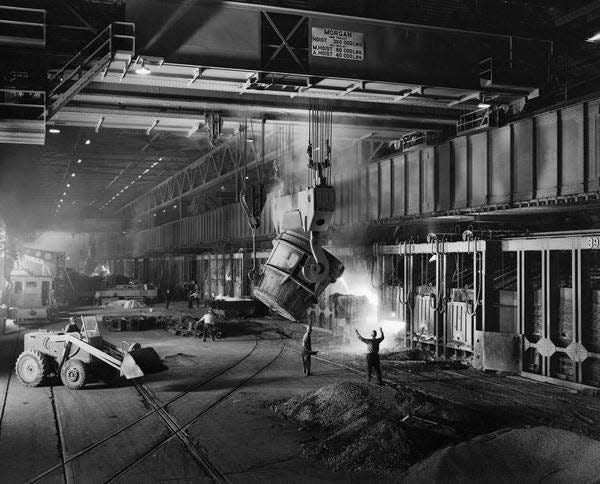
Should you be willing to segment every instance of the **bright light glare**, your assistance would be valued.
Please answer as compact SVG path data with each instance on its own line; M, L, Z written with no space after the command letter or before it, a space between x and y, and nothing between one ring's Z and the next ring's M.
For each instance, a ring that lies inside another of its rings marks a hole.
M586 42L591 42L591 43L600 41L600 31L592 36L586 39Z
M56 128L50 128L49 131L49 133L53 134L57 134L61 132L60 129Z
M135 70L136 74L143 75L147 75L151 73L150 69L147 68L143 62L140 67L139 67Z
M86 139L85 144L87 145L91 144L91 140L90 139Z
M379 297L375 288L373 288L369 283L364 283L352 284L352 287L349 286L343 276L339 280L344 287L345 293L358 296L364 296L368 298L369 303L375 306L379 305Z

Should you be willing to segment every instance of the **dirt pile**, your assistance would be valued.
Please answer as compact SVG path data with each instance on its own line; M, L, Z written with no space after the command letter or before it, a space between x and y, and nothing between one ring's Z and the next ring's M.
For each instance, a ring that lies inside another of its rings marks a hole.
M541 426L529 428L504 429L493 433L480 436L466 442L439 450L410 469L403 478L402 482L415 484L424 482L449 483L477 483L482 482L511 484L517 482L597 482L600 475L600 442L568 431Z
M305 455L325 461L334 470L374 471L384 473L405 469L435 448L448 442L447 436L427 437L418 434L409 422L409 416L426 409L422 408L425 404L409 394L389 388L356 382L341 382L323 387L316 391L275 404L274 410L310 429L324 431L325 436L317 442L304 447ZM428 442L427 449L423 448L424 442Z

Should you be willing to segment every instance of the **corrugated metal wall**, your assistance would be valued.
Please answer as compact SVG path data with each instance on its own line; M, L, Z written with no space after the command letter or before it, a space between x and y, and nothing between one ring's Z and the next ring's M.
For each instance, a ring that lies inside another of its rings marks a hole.
M476 209L482 206L549 199L582 195L600 190L600 125L598 121L600 101L595 100L569 106L535 115L500 128L454 138L438 146L408 152L374 162L357 171L367 182L366 190L344 192L345 187L335 186L342 191L341 199L352 204L351 196L362 206L361 197L367 196L368 221L449 211ZM363 217L353 221L364 221Z
M246 217L239 204L231 204L199 215L178 220L153 228L135 233L133 237L133 247L135 247L135 255L141 255L150 251L190 248L222 241L247 238L251 238L251 232ZM272 197L269 195L261 216L261 225L257 232L258 236L275 234L272 218Z
M464 211L490 205L499 205L589 194L600 190L600 127L599 118L600 100L593 100L538 114L503 127L455 138L437 146L407 152L368 164L351 165L334 171L333 183L336 189L337 205L333 224L344 225L412 216L443 214L448 211ZM240 206L234 203L200 215L179 220L135 234L133 238L134 256L154 251L179 249L250 237L251 233ZM268 195L258 235L273 235L272 197Z

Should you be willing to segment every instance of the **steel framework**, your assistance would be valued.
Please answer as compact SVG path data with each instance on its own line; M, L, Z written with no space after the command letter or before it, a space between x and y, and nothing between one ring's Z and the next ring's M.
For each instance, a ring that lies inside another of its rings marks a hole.
M235 176L235 188L236 196L246 179L246 173L252 170L259 170L261 164L271 160L273 156L282 154L282 148L275 146L276 140L281 140L280 130L291 133L291 126L274 126L272 130L264 135L264 145L247 138L247 133L242 131L224 140L209 152L185 168L154 187L149 192L121 207L118 212L129 210L136 217L140 217L184 198L196 196L205 189L215 185L230 177ZM291 149L291 136L287 136L287 149Z

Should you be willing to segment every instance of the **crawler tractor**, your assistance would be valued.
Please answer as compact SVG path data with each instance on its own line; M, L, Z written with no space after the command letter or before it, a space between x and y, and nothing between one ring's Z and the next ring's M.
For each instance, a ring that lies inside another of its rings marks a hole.
M59 375L64 385L70 389L82 389L93 375L105 380L109 374L115 376L116 372L128 379L140 377L145 373L157 371L164 368L153 348L141 348L139 344L124 344L124 348L118 349L105 342L100 333L98 321L102 319L99 315L80 316L81 327L72 321L64 331L56 332L42 330L26 333L24 340L24 350L18 358L15 369L17 377L24 385L32 387L38 386L52 375Z

